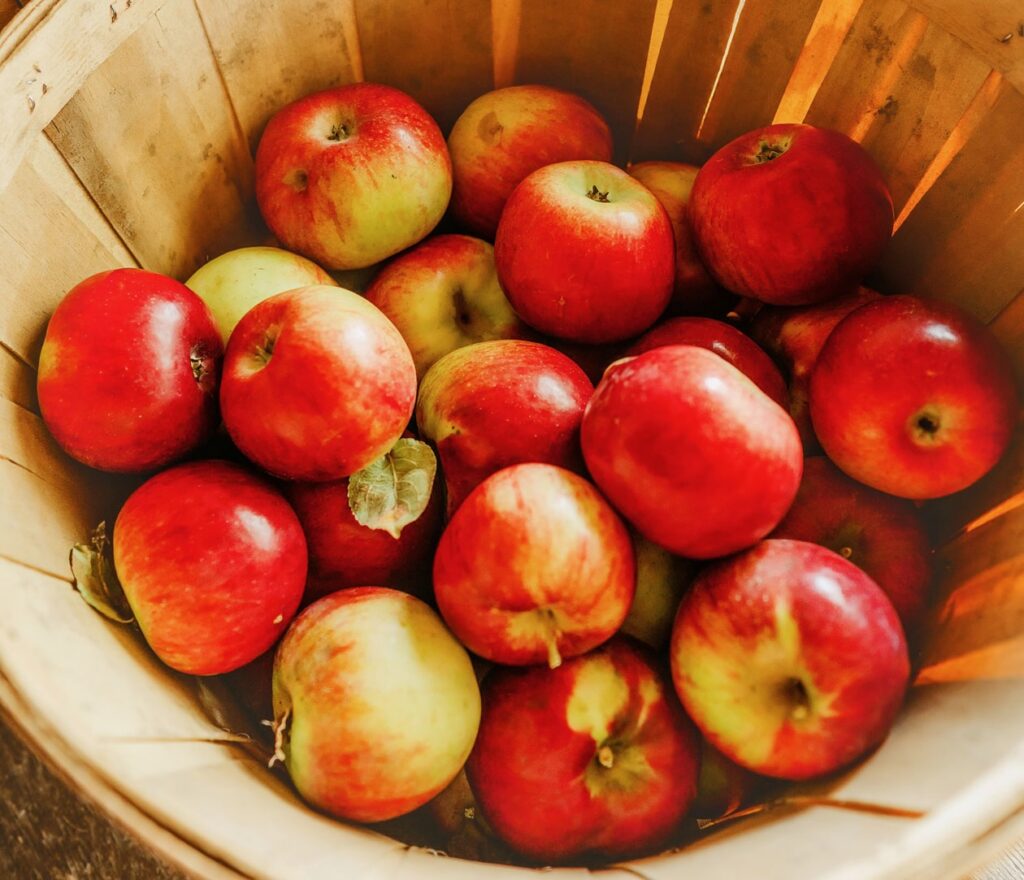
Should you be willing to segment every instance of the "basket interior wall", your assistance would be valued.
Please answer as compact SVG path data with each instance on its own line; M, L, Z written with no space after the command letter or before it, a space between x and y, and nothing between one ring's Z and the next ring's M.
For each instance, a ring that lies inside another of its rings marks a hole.
M131 636L95 617L69 589L66 552L122 497L130 482L98 478L68 460L45 435L34 398L34 370L47 317L67 289L88 274L118 265L138 265L182 278L220 250L266 239L252 196L252 154L263 126L276 107L312 90L363 78L387 82L411 92L447 127L470 99L496 85L539 81L570 88L592 100L612 121L620 161L658 157L698 162L745 129L775 121L805 121L841 129L862 142L886 171L896 203L898 229L875 282L880 288L956 301L992 326L1024 376L1024 41L1019 6L1011 0L893 0L701 0L580 0L570 5L537 0L280 0L34 0L0 33L0 262L0 494L0 673L41 735L92 766L182 835L255 876L326 876L339 847L375 877L414 856L395 843L315 817L204 718L189 682L167 675ZM1016 736L1024 719L1024 637L1024 444L1019 440L1002 465L978 486L934 507L943 544L940 596L920 686L890 743L840 787L847 793L940 812L1003 760L1020 765ZM735 857L718 837L675 858L715 874L758 862L781 829L814 836L803 861L807 871L865 856L864 839L880 860L887 845L930 825L813 810L749 825ZM643 867L652 878L674 870L669 858ZM0 22L19 5L0 0ZM923 786L933 762L949 764ZM302 828L302 853L296 857L295 828ZM956 750L957 762L943 761L942 748ZM216 816L235 809L231 826ZM448 872L470 871L451 860Z

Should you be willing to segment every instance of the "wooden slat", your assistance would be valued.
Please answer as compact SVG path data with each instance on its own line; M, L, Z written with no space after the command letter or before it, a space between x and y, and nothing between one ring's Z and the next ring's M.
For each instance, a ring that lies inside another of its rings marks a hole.
M910 7L887 0L868 0L863 6L808 113L806 122L843 131L860 141L881 166L892 194L897 215L985 80L990 68L967 50L963 43Z
M584 96L606 117L612 129L617 161L623 161L630 153L630 144L636 124L636 115L656 8L656 0L632 0L628 4L615 0L579 0L570 6L545 0L522 0L515 77L521 83L538 82L570 90ZM667 34L662 48L668 47L670 38Z
M1024 289L995 317L990 326L992 330L1009 355L1014 366L1021 388L1024 389Z
M132 257L55 148L46 138L38 134L31 150L0 200L0 260L5 268L0 280L0 340L16 357L34 366L49 315L68 289L90 274L124 265L135 265Z
M795 66L820 5L820 0L795 0L782 4L772 0L747 0L740 16L722 71L706 113L694 137L709 153L749 130L770 124Z
M670 12L660 53L655 67L645 108L633 142L631 157L634 161L665 159L700 164L707 158L707 150L697 142L695 137L727 43L739 0L708 0L699 4L675 2Z
M357 78L354 14L351 0L340 0L327 4L320 0L278 0L256 4L243 0L196 0L220 71L251 150L255 151L259 136L269 117L282 106L312 92L351 82Z
M394 86L410 94L434 116L446 135L455 120L473 99L493 88L492 34L489 0L404 0L400 3L355 0L361 57L365 79Z
M1024 272L1024 149L1020 148L1024 122L1024 96L1004 80L993 105L970 138L919 202L895 235L880 276L885 290L918 294L956 302L986 322L993 318L1019 293Z
M1024 92L1024 36L1018 32L1024 18L1024 11L1019 0L906 0L914 7L926 14L932 21L966 43L972 53L997 70L1020 91Z
M17 0L0 0L0 27L5 26L22 7L24 3Z
M5 399L31 412L38 412L38 404L35 391L36 379L36 371L8 349L0 345L0 397Z
M184 279L209 257L258 239L251 189L252 163L192 0L172 0L100 67L50 125L49 134L139 261L148 268Z

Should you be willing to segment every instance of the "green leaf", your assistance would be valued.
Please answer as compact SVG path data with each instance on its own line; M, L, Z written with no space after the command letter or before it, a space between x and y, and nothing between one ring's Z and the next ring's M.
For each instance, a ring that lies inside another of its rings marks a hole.
M70 565L73 577L73 586L91 607L112 621L125 624L133 623L134 618L115 571L113 563L112 550L106 531L106 522L101 522L92 532L88 543L80 543L73 546L70 552Z
M405 527L419 518L429 503L437 468L436 456L430 446L425 442L409 438L401 438L390 452L349 477L348 494L349 507L358 523L372 529L385 530L397 540Z

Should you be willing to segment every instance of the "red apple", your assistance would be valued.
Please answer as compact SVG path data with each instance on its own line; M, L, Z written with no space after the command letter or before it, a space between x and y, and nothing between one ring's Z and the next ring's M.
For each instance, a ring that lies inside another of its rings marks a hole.
M748 132L719 149L699 171L689 200L692 228L701 258L712 275L728 290L772 304L793 305L817 302L852 290L878 262L890 238L894 219L892 200L879 168L861 146L840 132L799 124L778 124Z
M797 492L802 468L802 452L796 429L789 415L732 365L709 351L692 346L664 346L610 366L587 407L581 429L582 452L594 480L616 508L647 538L680 556L710 558L736 552L766 536L784 516Z
M113 542L115 569L133 613L149 645L162 661L178 671L196 675L218 674L237 669L265 652L284 632L299 606L307 571L307 549L302 529L290 505L266 481L237 465L215 460L178 465L149 479L127 499L116 520Z
M920 514L912 502L875 491L845 476L824 456L805 459L802 483L792 507L772 534L772 538L787 538L816 543L828 547L864 570L892 601L908 633L914 631L926 607L931 576L931 548Z
M380 311L363 298L342 288L313 286L280 293L259 303L241 319L230 339L225 357L220 404L226 428L240 451L267 471L288 479L310 481L332 480L347 476L387 453L401 436L412 414L416 392L415 366L402 336Z
M667 320L649 331L628 349L625 356L635 356L665 345L694 345L711 351L723 358L743 373L774 401L786 409L789 403L789 397L783 377L769 356L745 334L731 325L710 318L694 317L680 317Z
M648 188L665 208L672 226L675 244L675 283L669 309L672 314L723 316L737 298L723 289L713 280L701 261L693 241L688 206L694 181L699 170L697 166L671 161L647 161L629 166L628 173Z
M339 589L372 584L384 584L418 594L428 593L430 563L440 533L443 512L442 493L435 482L427 507L415 520L402 529L398 538L386 529L367 527L356 520L349 502L349 478L322 483L296 483L288 485L286 492L305 531L309 547L310 567L305 596L307 602Z
M217 390L222 354L221 339L208 308L196 294L170 277L127 267L88 277L69 291L56 309L48 325L39 360L37 387L40 410L45 424L58 443L72 457L92 467L110 471L138 472L159 468L186 454L207 439L217 424Z
M674 626L670 656L675 687L687 711L707 739L728 758L760 774L793 780L806 779L840 769L883 740L902 703L909 676L908 650L900 621L888 598L863 571L827 548L801 541L767 540L743 553L705 568L681 603Z
M881 298L858 308L841 321L826 341L810 379L810 410L814 428L825 452L847 475L881 491L906 498L923 499L944 496L969 486L993 467L1008 446L1018 414L1017 393L1010 363L991 332L975 319L952 305L901 295Z
M624 622L635 592L634 553L626 527L594 487L581 477L553 465L532 463L512 466L490 476L473 491L455 513L442 535L434 561L434 592L439 611L457 637L473 652L496 663L515 665L547 662L554 668L563 658L586 652L608 639Z
M271 231L289 249L305 254L329 269L355 269L369 266L418 242L434 228L446 210L452 187L451 164L444 138L434 119L407 94L388 86L371 83L353 83L306 96L282 108L268 121L255 156L255 188L260 210Z
M497 339L521 337L525 329L514 312L498 282L495 268L493 247L485 241L462 235L441 235L430 239L398 257L380 272L365 294L396 326L409 346L419 377L438 359L449 352L469 344Z
M579 428L585 406L594 389L581 369L567 357L544 345L521 340L499 340L463 347L441 358L428 372L421 385L416 413L420 435L437 446L447 489L447 509L450 516L475 486L498 469L525 462L545 462L572 469L582 469L579 447Z
M530 174L508 198L495 239L495 256L499 280L515 310L526 323L542 332L573 341L595 344L624 340L649 328L665 310L671 296L674 274L674 247L671 224L664 208L649 190L620 169L601 161L574 161L550 165Z
M472 102L455 123L448 138L454 181L451 209L456 222L475 234L493 240L504 205L513 189L533 171L550 164L579 159L610 161L612 156L612 137L607 123L591 104L579 96L544 85L517 85L488 92Z
M483 684L483 714L478 738L466 769L484 816L502 838L526 857L547 863L591 858L614 859L654 852L668 843L695 796L699 757L699 740L652 656L626 639L617 638L594 652L569 660L561 668L496 669Z
M869 288L861 287L855 291L815 305L799 307L764 307L757 312L749 327L749 335L780 363L789 376L789 410L799 430L805 449L813 451L818 448L808 409L808 400L810 375L822 347L835 326L850 312L881 295Z
M361 587L333 593L310 605L293 623L278 649L274 666L273 697L277 733L285 763L298 792L316 807L337 816L361 822L377 822L403 815L428 802L456 778L472 747L480 719L480 694L470 658L427 604L403 592L379 587Z

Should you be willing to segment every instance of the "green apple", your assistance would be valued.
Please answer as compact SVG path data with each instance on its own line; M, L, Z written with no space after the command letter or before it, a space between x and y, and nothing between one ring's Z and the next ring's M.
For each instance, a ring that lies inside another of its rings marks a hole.
M690 561L675 555L639 535L634 529L632 531L636 564L636 593L627 617L622 626L622 631L642 641L657 651L668 645L677 608L684 592L694 576L694 564Z

